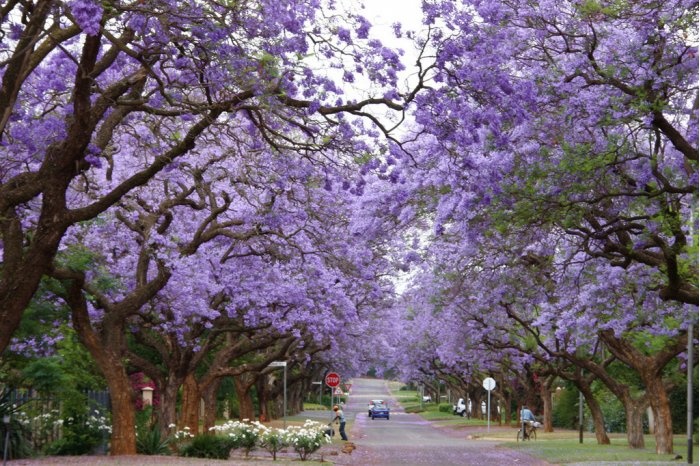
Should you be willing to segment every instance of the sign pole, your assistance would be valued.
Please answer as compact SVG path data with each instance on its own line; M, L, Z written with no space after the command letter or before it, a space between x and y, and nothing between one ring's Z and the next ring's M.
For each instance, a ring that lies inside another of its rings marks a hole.
M489 389L487 392L487 432L490 432L490 395L491 391Z
M693 385L692 374L693 376L694 338L693 323L691 322L688 326L688 331L687 366L687 464L693 464L693 428L694 424L693 419Z
M283 374L283 411L284 427L286 430L287 416L287 361L274 361L269 364L269 367L277 368L282 367L284 371Z
M287 368L286 363L283 368L284 372L284 377L283 388L284 392L283 405L283 411L284 415L283 428L286 429L287 425Z
M487 395L488 393L487 400L487 432L490 432L490 396L491 390L495 389L496 383L492 377L488 377L483 380L483 388L487 390Z

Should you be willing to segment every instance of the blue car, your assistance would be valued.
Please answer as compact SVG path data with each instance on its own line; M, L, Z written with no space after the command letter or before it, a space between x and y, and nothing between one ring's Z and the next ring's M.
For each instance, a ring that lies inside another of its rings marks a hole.
M388 421L390 418L390 412L389 408L386 404L380 403L375 403L370 409L370 416L372 420L379 418L386 418Z
M368 416L371 416L373 407L378 404L381 405L381 404L385 404L385 401L384 400L376 399L372 399L374 400L370 400L368 406Z

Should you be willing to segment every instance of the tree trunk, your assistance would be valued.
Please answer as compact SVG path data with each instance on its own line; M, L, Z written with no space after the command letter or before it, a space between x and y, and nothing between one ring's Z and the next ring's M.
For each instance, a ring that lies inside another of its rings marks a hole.
M553 407L552 402L552 393L550 385L546 383L541 384L541 397L543 405L543 432L553 432L552 411Z
M484 419L484 415L482 411L482 402L481 393L475 391L473 392L472 407L472 418L477 419Z
M234 385L239 404L239 417L241 421L246 419L251 420L255 419L255 412L252 398L250 394L250 388L252 383L245 381L246 378L243 374L234 378Z
M110 454L114 456L123 455L136 455L135 408L134 392L129 378L119 356L110 351L106 351L102 348L86 345L105 378L109 390L111 403L112 427Z
M594 425L597 444L602 445L610 445L610 440L605 429L604 417L600 405L591 390L589 385L585 385L583 386L579 386L579 390L583 393L584 398L591 413Z
M110 454L114 456L123 455L132 455L136 454L135 409L134 393L129 379L123 367L117 369L117 364L113 364L104 373L109 388L112 410L112 432L110 450Z
M109 389L112 409L112 429L110 449L110 455L136 455L135 406L134 392L120 355L120 351L123 345L119 338L124 334L118 329L110 329L113 339L107 338L107 342L103 344L99 336L91 327L85 299L82 293L81 283L77 281L69 288L66 299L72 311L73 325L80 339L92 356L106 380Z
M296 383L291 385L291 387L288 386L288 398L287 403L288 415L293 415L299 412L303 411L303 397L301 391L301 383Z
M646 388L649 395L648 398L654 417L654 432L656 444L656 450L657 454L673 454L673 441L672 418L667 394L661 379L657 377L650 377L646 382Z
M188 427L193 436L199 434L199 415L201 395L199 386L193 374L188 374L185 378L183 385L182 397L181 414L180 421L178 425L180 429L184 429L184 427Z
M492 397L492 404L495 404L496 411L495 412L495 418L498 422L498 426L502 426L503 422L503 413L504 399L503 392L499 394Z
M169 433L172 425L177 425L177 397L181 382L173 377L168 377L165 386L163 387L161 403L159 407L160 411L160 417L161 423L160 428L162 433Z
M509 389L505 394L505 408L504 406L506 424L511 427L512 414L511 405L512 395Z
M646 408L646 402L643 403L638 400L627 399L624 403L625 404L627 427L627 437L630 448L637 449L643 449L645 445L643 433L643 419Z
M215 378L202 392L202 397L204 401L204 407L203 430L205 433L210 431L210 428L214 427L216 422L217 408L217 396L221 382L221 378Z
M256 387L258 395L259 405L259 417L261 422L268 421L272 419L271 414L269 408L269 392L266 386L267 380L267 376L261 376L256 381Z

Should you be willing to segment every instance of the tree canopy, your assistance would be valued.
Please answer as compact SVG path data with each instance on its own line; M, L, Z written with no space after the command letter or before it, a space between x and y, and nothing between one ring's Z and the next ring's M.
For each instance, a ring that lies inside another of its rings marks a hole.
M345 12L334 1L257 0L229 2L13 0L0 7L0 250L0 350L3 360L30 347L46 353L70 324L103 372L120 415L114 419L112 454L135 452L133 400L128 375L136 369L150 375L170 402L163 406L163 419L176 422L177 391L184 386L183 404L210 396L224 376L234 376L242 397L254 386L266 397L270 361L286 359L300 387L334 367L347 378L374 369L396 371L407 381L441 380L467 391L483 374L496 373L511 389L500 396L518 396L518 390L547 392L557 376L578 386L594 410L593 379L602 383L626 406L629 444L640 447L642 409L649 405L659 422L655 437L659 453L672 450L667 388L680 383L667 368L683 362L698 304L698 4L690 1L582 1L436 0L422 3L422 29L408 32L395 23L393 33L414 42L406 64L403 51L384 45L358 7ZM614 375L622 367L636 375L634 393ZM180 423L197 426L197 410L190 403ZM382 330L371 346L365 338L379 322Z

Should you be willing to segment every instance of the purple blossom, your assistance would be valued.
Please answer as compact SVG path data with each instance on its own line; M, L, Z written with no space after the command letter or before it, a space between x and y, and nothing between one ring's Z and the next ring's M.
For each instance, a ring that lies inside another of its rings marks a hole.
M321 108L321 103L318 101L315 100L310 102L308 108L307 112L308 114L312 114L319 110L320 106Z
M89 163L92 166L98 168L102 168L102 163L101 158L96 155L92 154L89 154L85 156L85 161Z
M12 23L10 26L9 38L12 40L18 40L22 37L23 29L22 25L16 23Z
M365 18L361 16L357 16L356 18L360 25L356 28L356 32L359 38L364 39L368 39L369 31L371 27L371 23Z
M100 31L100 24L102 19L103 11L101 4L92 0L73 0L69 5L71 12L77 23L86 34L91 35L97 35Z
M351 34L349 30L341 27L339 27L337 32L339 39L347 43L347 44L351 44L352 43L352 39Z

